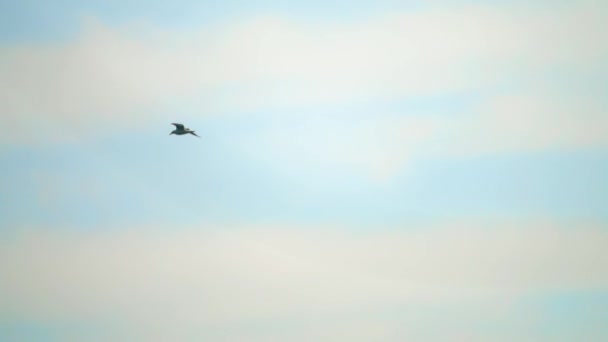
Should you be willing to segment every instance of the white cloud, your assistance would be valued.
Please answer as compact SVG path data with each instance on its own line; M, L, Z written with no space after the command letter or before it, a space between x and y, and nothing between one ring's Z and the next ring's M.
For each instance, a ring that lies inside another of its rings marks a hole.
M62 44L3 47L0 54L0 110L4 121L14 127L3 139L10 142L31 141L37 139L30 126L43 125L55 138L81 136L120 124L126 126L147 125L151 118L160 118L185 106L203 116L259 108L281 108L286 110L301 105L356 102L408 97L489 86L517 75L533 73L559 65L585 69L604 61L608 51L605 7L583 2L576 6L559 8L458 6L384 16L352 23L326 24L299 22L276 17L262 17L193 32L172 32L149 28L109 28L90 19L78 40Z
M113 335L113 340L169 340L177 336L183 340L291 340L295 339L336 340L353 337L357 340L402 340L400 334L427 341L435 341L464 331L446 331L430 339L424 329L455 319L473 322L485 319L500 321L509 315L518 301L531 295L564 291L605 290L608 286L608 256L605 252L608 236L603 226L584 223L565 226L548 222L508 223L470 223L461 222L441 226L389 231L385 230L354 233L334 227L218 227L212 230L194 227L189 230L159 229L83 232L59 230L34 230L3 239L0 243L0 301L4 317L18 317L49 322L68 322L83 319L110 324L104 332ZM469 312L450 319L433 317L438 312L460 312Z
M608 148L608 105L599 103L594 97L569 94L551 94L546 91L529 91L529 92L497 97L483 103L472 113L459 117L452 121L453 127L444 133L450 144L444 153L459 156L475 156L481 154L535 152L547 150L565 150L581 148Z
M495 94L484 97L465 114L447 112L436 118L425 113L376 111L331 118L283 121L267 115L271 129L251 130L251 136L232 137L255 157L284 172L309 172L310 168L361 172L375 179L386 180L423 159L607 146L606 104L602 97L577 86L555 87L553 80L563 74L584 78L602 68L608 56L608 9L596 2L580 2L565 6L456 6L387 15L349 23L312 23L268 16L191 31L169 31L145 26L112 28L88 19L79 39L62 44L3 47L0 54L0 114L7 128L0 141L12 144L93 138L108 132L167 123L180 117L189 122L197 116L223 115L268 110L285 117L312 112L329 104L351 108L390 100L468 91ZM506 95L496 90L506 85L512 86Z

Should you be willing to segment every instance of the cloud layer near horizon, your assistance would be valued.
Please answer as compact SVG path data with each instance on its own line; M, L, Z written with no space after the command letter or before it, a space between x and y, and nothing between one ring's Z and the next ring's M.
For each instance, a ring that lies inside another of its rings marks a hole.
M427 330L435 324L452 326L456 335L463 332L458 324L475 324L482 316L490 315L499 321L515 319L523 299L540 294L605 290L608 286L608 255L604 252L608 239L605 227L582 222L571 226L549 222L489 223L462 222L396 231L355 232L335 227L274 226L195 228L176 231L152 228L83 232L64 230L31 230L9 236L0 242L0 299L5 317L73 325L84 317L107 326L100 340L167 340L177 336L183 340L326 340L368 341L373 336L384 336L386 340L414 339L428 341L443 341L451 332L433 333ZM439 304L445 312L464 311L472 315L454 326L456 319L433 318L432 312ZM323 324L324 316L340 322L334 327ZM484 341L500 341L499 337L489 334ZM416 308L417 316L411 316L410 308Z

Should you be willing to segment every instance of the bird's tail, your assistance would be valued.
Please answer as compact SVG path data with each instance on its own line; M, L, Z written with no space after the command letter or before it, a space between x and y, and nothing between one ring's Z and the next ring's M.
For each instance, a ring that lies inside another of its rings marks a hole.
M199 138L201 137L199 136L194 132L196 131L190 131L192 132L188 132L191 134Z

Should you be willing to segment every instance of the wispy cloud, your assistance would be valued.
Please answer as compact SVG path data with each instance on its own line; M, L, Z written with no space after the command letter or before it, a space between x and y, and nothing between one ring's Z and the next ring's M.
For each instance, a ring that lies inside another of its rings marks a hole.
M450 133L452 144L448 152L454 155L477 155L481 154L535 152L549 150L571 150L579 148L608 148L608 104L593 96L533 89L528 91L505 96L499 96L483 103L472 113L459 118Z
M2 75L1 112L14 128L6 140L35 139L27 127L40 121L69 129L72 134L81 129L117 124L136 126L161 111L183 106L194 108L202 115L222 114L236 110L279 108L287 109L302 105L382 100L494 86L524 74L535 74L560 66L585 70L602 62L608 52L605 26L607 10L599 5L583 4L542 10L533 7L509 6L499 7L457 6L449 10L435 9L398 14L346 24L314 24L277 17L259 17L246 22L230 23L197 31L169 32L153 28L122 27L112 28L90 19L78 40L59 45L33 45L1 48L0 71Z
M227 340L251 340L280 338L273 335L280 331L282 340L306 336L329 340L350 336L358 340L369 340L375 335L398 341L400 330L415 339L420 327L451 322L432 317L433 307L440 304L444 310L471 310L471 323L492 317L510 319L514 305L530 295L549 292L605 290L608 285L608 261L605 249L608 238L604 227L582 222L567 226L549 222L491 223L460 222L418 229L353 233L336 227L222 227L187 230L145 229L87 232L56 230L35 230L15 235L0 242L0 298L4 317L26 317L29 321L68 322L86 318L94 322L109 322L103 332L119 339L154 340L178 336L197 340L222 336ZM416 317L407 318L411 307L416 307ZM444 340L438 336L434 339L419 335L425 341ZM248 329L249 324L267 328ZM370 317L377 312L383 319ZM494 341L492 333L484 340ZM322 323L335 321L337 325Z

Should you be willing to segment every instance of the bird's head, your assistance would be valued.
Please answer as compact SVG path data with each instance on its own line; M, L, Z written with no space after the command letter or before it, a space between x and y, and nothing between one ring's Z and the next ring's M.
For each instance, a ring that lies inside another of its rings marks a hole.
M169 134L171 135L175 134L175 131L173 131Z

